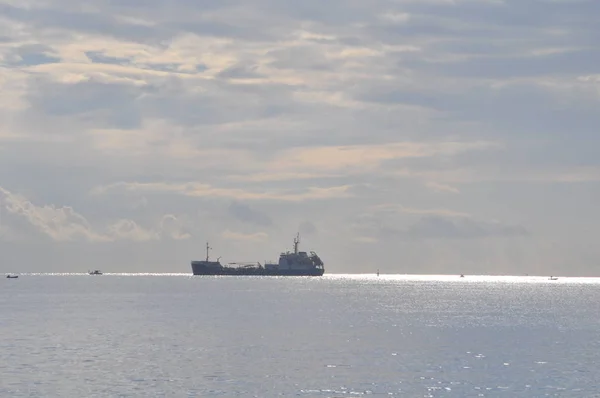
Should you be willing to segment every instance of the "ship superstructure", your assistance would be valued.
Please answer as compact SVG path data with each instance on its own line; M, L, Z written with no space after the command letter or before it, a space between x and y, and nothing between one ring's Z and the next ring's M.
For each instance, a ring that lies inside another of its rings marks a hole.
M191 261L192 270L194 275L248 275L271 276L322 276L324 273L324 264L317 254L313 251L309 253L302 251L298 251L300 239L299 233L294 240L294 252L287 251L280 254L278 263L265 263L264 265L260 263L230 263L226 265L222 265L219 260L210 262L209 255L210 246L207 242L206 246L206 259L198 261Z

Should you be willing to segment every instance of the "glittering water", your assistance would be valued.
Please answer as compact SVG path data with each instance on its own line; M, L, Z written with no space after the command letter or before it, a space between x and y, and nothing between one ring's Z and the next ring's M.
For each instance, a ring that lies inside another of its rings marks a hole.
M600 389L600 279L566 278L550 282L547 277L365 276L338 275L319 278L219 277L193 277L185 275L30 275L0 280L0 396L21 397L165 396L170 397L245 396L348 397L365 395L420 397L492 397L595 396Z

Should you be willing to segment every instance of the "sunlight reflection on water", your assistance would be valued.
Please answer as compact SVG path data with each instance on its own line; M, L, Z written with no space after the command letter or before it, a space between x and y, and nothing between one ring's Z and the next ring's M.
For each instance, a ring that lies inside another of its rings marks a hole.
M548 277L401 275L327 275L321 278L267 277L194 277L187 274L106 274L100 277L83 274L22 274L22 278L4 281L0 294L0 396L302 396L345 397L365 395L452 397L475 396L593 396L599 383L600 344L597 311L600 278L561 278L551 282Z

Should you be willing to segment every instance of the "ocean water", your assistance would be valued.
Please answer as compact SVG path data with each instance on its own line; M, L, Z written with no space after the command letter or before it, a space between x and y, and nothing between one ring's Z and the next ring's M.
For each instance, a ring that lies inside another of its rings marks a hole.
M328 275L321 278L227 277L195 277L187 275L40 275L26 274L17 279L0 280L0 396L5 397L324 397L389 396L408 397L600 397L600 279L589 278L503 277Z

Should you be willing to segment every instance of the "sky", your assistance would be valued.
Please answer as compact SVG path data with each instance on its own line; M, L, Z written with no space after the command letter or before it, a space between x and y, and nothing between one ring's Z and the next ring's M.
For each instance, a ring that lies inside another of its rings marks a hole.
M0 272L83 272L97 268L107 272L191 272L190 260L204 258L207 240L222 262L277 260L280 252L292 249L295 233L300 232L302 250L318 252L328 273L486 274L600 276L600 245L596 245L600 218L600 25L598 0L170 0L100 0L84 3L72 0L0 0Z

